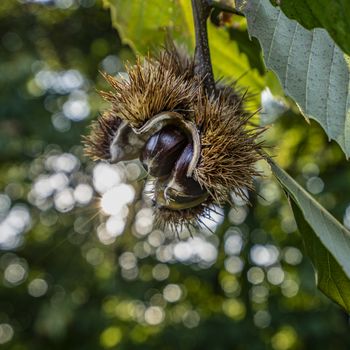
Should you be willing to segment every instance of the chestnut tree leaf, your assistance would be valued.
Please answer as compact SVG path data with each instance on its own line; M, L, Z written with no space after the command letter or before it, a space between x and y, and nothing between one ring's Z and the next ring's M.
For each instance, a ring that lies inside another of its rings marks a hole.
M145 55L157 49L163 45L168 35L178 44L186 46L191 55L194 51L194 28L192 14L191 2L187 0L114 0L105 0L111 10L112 22L117 29L124 43L130 45L136 53ZM216 27L208 21L208 34L214 73L216 78L226 78L230 81L240 80L238 85L251 91L253 104L249 107L256 110L260 103L260 94L266 85L266 81L273 81L269 72L265 77L265 73L251 67L250 62L246 54L241 51L237 42L231 38L228 29ZM258 56L261 51L257 51ZM254 53L252 49L250 54Z
M230 39L230 33L224 28L218 28L208 22L208 37L211 53L211 59L215 77L225 77L233 80L238 79L238 84L243 87L246 87L250 93L255 94L260 98L260 93L266 86L266 82L265 78L259 74L257 70L252 70L247 56L241 52L236 42Z
M272 6L269 0L237 0L236 3L239 9L246 15L248 22L248 31L250 35L258 39L263 49L265 63L267 67L276 73L286 94L293 98L305 116L314 119L319 122L326 132L329 138L337 141L347 156L350 157L350 58L343 53L330 37L326 30L320 29L306 30L297 21L289 19L280 9Z
M348 312L350 312L350 232L342 225L323 207L300 185L282 169L277 166L271 159L269 163L274 174L288 195L298 227L303 239L306 252L310 258L316 271L316 282L319 289L326 295L342 307Z
M350 28L350 1L346 0L295 0L291 1L280 1L279 5L283 12L291 19L296 19L304 28L311 29L319 27L326 29L332 38L345 53L350 54L350 42L349 38ZM272 3L276 3L276 1L271 1Z
M194 34L191 14L191 2L184 0L132 0L106 0L109 6L111 11L112 24L118 31L124 43L128 44L136 52L142 54L146 54L151 50L159 47L159 45L163 45L168 34L176 41L179 39L189 49L194 49Z

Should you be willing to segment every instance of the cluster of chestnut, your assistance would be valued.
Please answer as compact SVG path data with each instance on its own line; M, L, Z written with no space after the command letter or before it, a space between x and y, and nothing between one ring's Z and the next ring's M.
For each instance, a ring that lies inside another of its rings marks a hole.
M134 129L127 125L121 127L114 140L111 144L111 162L115 163L119 161L139 158L143 166L148 173L154 180L154 204L159 208L164 208L172 210L181 210L196 207L206 200L208 196L208 192L194 179L190 170L191 164L198 162L198 156L195 156L195 146L192 138L193 128L191 133L188 126L181 122L181 117L173 112L168 112L160 116L160 120L165 116L171 117L165 123L161 121L157 123L157 127L146 127L141 130Z

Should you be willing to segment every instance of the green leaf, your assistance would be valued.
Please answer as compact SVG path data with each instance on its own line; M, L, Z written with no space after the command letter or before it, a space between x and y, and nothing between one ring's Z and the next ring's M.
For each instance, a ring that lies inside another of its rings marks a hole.
M247 31L232 27L230 27L226 30L228 30L230 37L230 39L235 41L238 45L239 50L247 56L249 63L251 67L257 69L260 74L264 75L266 70L260 48L259 42L254 38L250 39Z
M257 94L258 100L255 107L256 108L260 99L260 92L266 87L265 78L259 74L257 70L253 70L251 69L248 57L240 51L237 42L230 39L229 32L224 28L218 28L208 22L208 37L211 53L211 58L215 77L227 77L233 80L238 79L239 86L246 87L252 93Z
M310 258L316 271L316 282L318 287L322 292L350 313L350 232L343 226L324 208L292 178L283 170L270 160L269 162L271 166L273 173L284 188L289 196L292 207L298 227L304 241L306 251Z
M149 0L145 1L137 0L133 1L127 0L108 0L111 11L113 25L117 28L120 35L123 41L131 46L137 53L146 54L151 50L164 45L166 36L169 35L179 44L185 44L189 52L193 54L194 48L194 28L192 14L191 2L187 0ZM217 78L225 77L232 81L239 79L239 86L249 89L251 93L255 94L253 103L251 108L256 109L260 103L260 93L266 85L265 76L256 69L252 69L247 55L241 52L236 41L231 40L229 31L224 28L217 28L208 21L208 34L214 73ZM256 57L261 53L257 50Z
M146 54L152 49L164 44L167 35L170 34L174 40L178 39L190 49L194 47L191 5L189 1L183 0L120 0L107 0L111 10L112 24L117 29L123 41L132 47L134 51L142 54Z
M330 139L336 140L349 158L350 154L350 76L349 72L350 64L350 58L343 54L324 29L315 29L309 32L295 21L287 18L280 9L273 7L268 0L236 0L240 10L246 15L248 22L248 30L250 34L258 39L263 49L265 62L268 68L272 69L278 76L287 95L293 98L306 116L316 120L322 125Z
M350 42L349 38L350 28L350 2L347 0L295 0L291 1L281 1L280 6L282 10L289 18L297 20L301 25L308 29L311 29L319 27L325 28L333 39L342 49L345 53L350 54Z

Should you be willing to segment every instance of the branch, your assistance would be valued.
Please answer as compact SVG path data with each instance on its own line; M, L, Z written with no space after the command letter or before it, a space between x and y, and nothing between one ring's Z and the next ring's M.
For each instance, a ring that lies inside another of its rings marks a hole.
M212 0L208 0L209 5L213 8L215 8L224 12L231 13L240 16L244 16L244 14L238 10L224 3L217 1Z
M207 0L192 0L192 6L194 21L196 42L195 55L196 68L197 72L203 79L203 84L209 96L210 95L215 94L215 80L214 80L210 56L210 52L209 48L207 30L207 20L209 16L211 10L211 6Z

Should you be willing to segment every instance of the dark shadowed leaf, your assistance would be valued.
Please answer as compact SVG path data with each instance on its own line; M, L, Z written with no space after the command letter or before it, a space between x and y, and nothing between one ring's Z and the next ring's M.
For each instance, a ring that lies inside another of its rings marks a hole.
M349 38L350 28L350 2L347 0L335 0L331 1L327 0L294 0L292 1L280 1L280 6L282 10L289 18L297 20L301 25L308 29L311 29L319 27L325 28L333 39L342 49L345 53L350 54L350 42ZM276 0L271 2L276 3Z
M283 170L277 166L274 162L270 161L271 168L276 177L288 194L299 230L303 238L306 251L312 262L316 271L316 282L318 287L322 292L341 306L350 313L350 232L343 226L324 208L313 198L293 179Z

